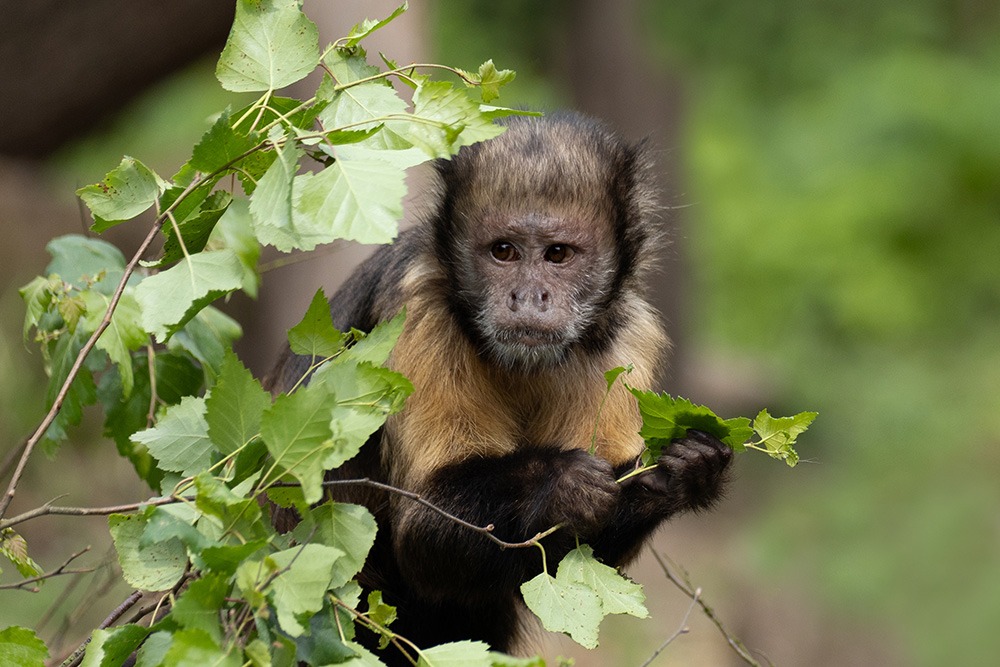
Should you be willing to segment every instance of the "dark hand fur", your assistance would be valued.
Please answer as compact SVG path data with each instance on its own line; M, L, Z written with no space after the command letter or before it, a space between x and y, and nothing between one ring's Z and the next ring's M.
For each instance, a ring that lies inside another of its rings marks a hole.
M667 448L655 469L619 484L614 481L634 468L643 445L637 434L640 422L633 397L619 385L609 393L596 434L597 456L588 453L597 412L605 393L604 370L633 362L629 384L643 389L652 385L668 343L656 315L641 294L659 232L649 163L640 147L628 145L594 120L566 114L541 120L514 120L501 138L463 149L452 161L439 164L442 183L434 216L365 262L330 302L337 327L367 330L407 306L407 323L389 365L408 376L416 388L403 412L394 416L357 457L329 475L340 478L367 477L415 491L434 504L472 524L495 526L496 537L518 543L560 523L564 528L545 538L550 573L580 537L606 563L620 567L630 561L657 526L678 512L708 508L720 495L732 451L710 436L693 431ZM486 538L402 497L355 487L337 487L334 499L367 505L377 519L380 531L359 580L366 589L379 590L400 612L392 630L422 646L466 639L483 640L497 650L516 651L526 613L518 586L542 570L538 549L502 549ZM308 361L286 352L268 381L275 392L292 386L308 368ZM490 242L509 240L523 252L517 263L490 259ZM553 263L539 259L553 243L574 248L573 262ZM517 310L510 299L525 290L539 297ZM381 656L390 665L407 663L391 648Z

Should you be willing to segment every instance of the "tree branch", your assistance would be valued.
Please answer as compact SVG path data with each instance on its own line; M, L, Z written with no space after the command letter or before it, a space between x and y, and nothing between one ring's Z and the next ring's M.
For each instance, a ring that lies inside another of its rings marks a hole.
M89 546L82 550L73 554L61 565L52 571L15 583L6 584L0 585L0 590L4 590L27 589L31 584L61 575L72 574L83 574L93 572L94 568L80 569L67 569L71 562L89 551ZM31 592L37 592L39 588L33 587Z
M754 658L744 644L727 630L715 614L714 610L703 601L700 596L701 588L693 589L692 584L686 574L681 578L674 572L663 557L653 549L650 549L667 578L685 594L700 606L704 614L718 629L723 635L727 642L745 663L754 667L761 667L760 663Z
M689 618L696 604L700 601L701 589L699 588L694 591L694 595L676 631L661 644L654 652L640 667L647 667L674 641L680 636L689 632L688 623Z
M53 515L91 516L95 515L102 516L119 513L135 511L148 506L157 506L181 502L178 498L172 496L161 498L153 498L135 503L121 505L101 507L60 507L47 504L16 516L6 521L0 521L0 531L28 520L42 516Z

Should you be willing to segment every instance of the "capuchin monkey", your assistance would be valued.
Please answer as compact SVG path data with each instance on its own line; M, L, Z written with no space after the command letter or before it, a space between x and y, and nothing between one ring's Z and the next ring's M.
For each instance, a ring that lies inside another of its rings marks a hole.
M441 183L429 218L366 261L330 301L335 326L370 330L406 307L406 324L388 364L416 387L402 412L393 416L352 461L329 473L330 479L369 478L411 491L471 525L494 526L493 535L507 542L522 542L558 524L561 528L543 539L549 572L577 542L591 544L598 559L617 568L630 562L659 524L679 512L708 508L720 495L733 452L711 435L692 431L666 448L654 469L617 484L616 479L637 468L643 447L636 401L620 382L609 392L598 422L598 411L607 389L603 371L632 363L629 385L649 389L657 375L668 343L657 314L642 294L661 235L650 161L641 146L630 146L594 119L568 114L539 119L513 119L500 137L463 148L453 159L436 163ZM518 587L543 569L538 549L502 549L488 538L405 497L359 486L333 489L334 500L364 504L379 522L376 542L359 578L365 590L382 590L386 602L399 608L393 631L422 647L466 639L486 641L494 650L516 652L531 624ZM273 391L287 390L307 372L309 360L286 352L268 380ZM389 664L410 664L392 645L380 655ZM590 454L596 424L596 451Z

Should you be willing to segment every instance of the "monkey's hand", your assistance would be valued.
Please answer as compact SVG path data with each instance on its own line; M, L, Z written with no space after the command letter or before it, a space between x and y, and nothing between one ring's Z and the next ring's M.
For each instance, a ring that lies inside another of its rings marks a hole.
M655 469L625 481L624 483L640 484L649 492L659 497L668 512L672 513L689 509L704 509L709 507L720 497L727 478L727 472L733 457L733 450L711 435L697 430L688 430L685 437L672 441L659 458Z
M590 454L583 450L575 449L562 452L552 460L552 474L550 491L544 499L545 507L538 507L539 519L537 525L549 526L560 524L583 538L601 530L615 510L621 490L620 485L616 483L615 471L609 462L602 458Z

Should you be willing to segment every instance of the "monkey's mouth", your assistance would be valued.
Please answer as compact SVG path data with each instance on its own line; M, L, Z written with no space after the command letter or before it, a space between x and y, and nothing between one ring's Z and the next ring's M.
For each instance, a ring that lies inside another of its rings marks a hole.
M498 332L497 342L510 346L521 346L529 348L562 347L565 341L563 334L557 331L521 327L505 330Z

